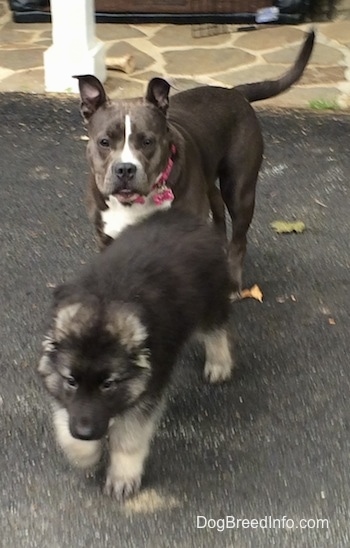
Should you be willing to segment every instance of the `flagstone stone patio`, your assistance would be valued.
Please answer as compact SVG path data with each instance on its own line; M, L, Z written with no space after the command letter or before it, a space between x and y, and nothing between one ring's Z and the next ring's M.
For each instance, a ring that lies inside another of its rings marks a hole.
M207 84L231 86L249 82L276 78L286 70L295 59L306 32L311 25L260 27L255 31L237 32L239 26L229 25L223 28L225 32L212 36L198 38L190 25L148 24L137 25L115 24L97 24L96 36L105 43L108 66L108 58L132 54L135 59L135 70L130 74L108 69L106 88L110 96L123 98L142 94L149 79L154 76L163 76L169 78L174 88L174 92L197 85ZM343 108L350 107L350 20L316 24L316 45L309 64L301 80L289 91L271 100L263 101L264 106L278 106L307 107L316 100L337 102ZM51 44L51 23L16 24L12 21L6 0L0 0L0 91L20 91L38 93L45 93L44 82L43 53Z

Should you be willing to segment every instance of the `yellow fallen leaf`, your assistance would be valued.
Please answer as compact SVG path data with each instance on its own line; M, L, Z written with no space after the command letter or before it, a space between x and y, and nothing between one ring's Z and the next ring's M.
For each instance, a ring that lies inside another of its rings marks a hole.
M330 317L329 319L328 317L328 323L331 325L335 325L336 323L334 319Z
M302 233L305 229L306 227L303 221L296 221L290 222L278 220L279 221L274 221L270 223L271 228L272 228L278 233L293 233L291 232Z
M243 289L241 293L241 298L252 298L259 301L259 302L263 302L263 294L258 285L256 284L249 289Z
M169 510L176 507L180 506L180 501L171 496L161 496L153 489L142 491L133 498L129 499L125 502L124 509L128 514L133 513L153 513L158 512L162 510Z

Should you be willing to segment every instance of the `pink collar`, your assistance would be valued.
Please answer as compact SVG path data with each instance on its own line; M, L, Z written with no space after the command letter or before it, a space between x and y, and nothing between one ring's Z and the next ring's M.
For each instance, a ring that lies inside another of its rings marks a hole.
M159 206L163 205L167 202L171 203L174 199L174 195L172 191L166 184L168 180L172 170L174 163L174 159L176 152L176 147L173 143L171 146L171 154L168 160L167 165L165 169L160 175L157 180L152 187L152 199L155 205ZM142 204L145 203L145 199L142 195L134 202Z
M166 184L166 182L167 182L173 167L174 161L174 157L176 153L176 147L173 143L171 146L171 154L168 160L167 166L166 167L164 171L162 172L157 181L153 186L152 188L158 188Z
M172 170L174 162L174 157L176 153L176 148L174 144L171 145L171 154L168 160L167 166L158 179L152 188L157 191L153 197L153 201L157 206L162 205L166 202L172 202L174 198L174 195L172 191L166 184Z

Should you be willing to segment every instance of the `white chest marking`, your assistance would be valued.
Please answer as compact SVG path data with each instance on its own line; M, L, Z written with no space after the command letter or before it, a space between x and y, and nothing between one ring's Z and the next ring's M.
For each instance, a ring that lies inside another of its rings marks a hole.
M108 209L101 211L101 215L103 224L103 232L107 235L114 239L126 226L135 224L156 211L167 209L171 207L171 201L164 201L164 203L158 205L154 203L153 198L154 192L151 192L145 199L145 203L141 204L135 203L130 206L126 206L121 204L116 197L110 196L106 202Z

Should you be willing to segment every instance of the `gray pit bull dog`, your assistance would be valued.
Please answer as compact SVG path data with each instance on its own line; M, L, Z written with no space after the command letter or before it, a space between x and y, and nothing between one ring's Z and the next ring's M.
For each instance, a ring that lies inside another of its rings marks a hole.
M144 98L110 101L101 82L92 75L78 76L81 99L81 112L87 124L89 137L87 155L91 171L88 193L88 208L90 217L95 224L100 248L106 247L127 225L133 224L157 210L171 207L180 208L205 218L211 213L215 224L226 238L225 205L232 220L232 237L228 247L229 263L235 290L239 296L242 283L242 265L246 250L247 233L254 212L256 183L263 156L263 138L257 117L250 103L277 95L286 90L301 77L313 50L314 32L310 31L307 36L294 65L277 80L240 85L230 89L211 86L199 87L175 94L169 102L170 84L161 78L154 78L150 81Z

